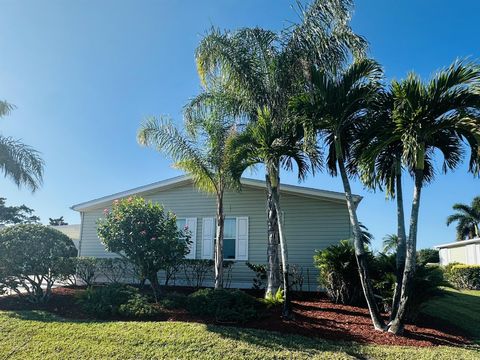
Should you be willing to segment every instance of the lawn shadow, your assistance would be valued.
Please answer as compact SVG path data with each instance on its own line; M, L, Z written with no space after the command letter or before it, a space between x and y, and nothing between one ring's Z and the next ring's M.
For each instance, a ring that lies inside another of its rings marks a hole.
M82 319L75 319L65 318L57 315L45 310L7 310L2 313L10 318L15 319L21 320L41 322L50 323L106 323L110 321L106 320Z
M206 326L208 331L219 335L224 338L237 341L244 342L276 352L284 351L289 352L295 351L307 353L311 353L318 351L343 352L357 359L367 359L361 351L361 344L352 342L340 341L334 342L320 338L307 337L295 334L288 334L275 331L270 331L258 329L231 327L208 324Z

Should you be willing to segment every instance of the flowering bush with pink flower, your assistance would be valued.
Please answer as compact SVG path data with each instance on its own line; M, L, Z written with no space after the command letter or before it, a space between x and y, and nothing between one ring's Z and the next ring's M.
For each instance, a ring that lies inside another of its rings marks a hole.
M157 203L149 202L140 197L128 197L130 198L113 201L111 210L104 211L104 218L99 219L97 232L107 251L118 253L129 260L151 284L156 299L158 297L159 289L158 272L169 268L173 265L181 262L189 252L190 234L188 230L177 228L176 217L173 213L165 210L163 206Z

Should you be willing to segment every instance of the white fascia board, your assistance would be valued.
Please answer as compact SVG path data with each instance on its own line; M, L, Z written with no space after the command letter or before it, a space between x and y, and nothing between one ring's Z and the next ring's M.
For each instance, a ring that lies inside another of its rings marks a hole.
M458 241L450 243L434 246L434 248L438 249L445 248L457 247L470 244L480 243L480 238L477 238L473 239Z

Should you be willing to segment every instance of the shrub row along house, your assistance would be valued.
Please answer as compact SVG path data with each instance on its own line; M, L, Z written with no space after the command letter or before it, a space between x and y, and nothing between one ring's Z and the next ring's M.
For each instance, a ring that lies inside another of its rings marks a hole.
M103 216L104 210L110 208L114 200L131 196L138 196L164 205L166 210L176 213L179 228L187 226L191 234L191 241L189 259L214 259L215 221L215 197L197 190L189 176L180 176L75 205L71 208L81 213L81 235L79 247L79 257L114 257L119 255L106 251L97 234L97 221ZM286 236L289 240L289 256L291 264L297 266L303 277L303 290L317 290L318 271L314 266L312 253L351 237L351 228L344 194L340 193L297 186L283 185L281 191L283 205L282 218L286 226ZM224 259L233 261L231 276L231 287L240 288L251 288L254 274L247 266L247 262L255 264L267 264L267 229L265 195L265 181L243 178L241 192L226 192L225 197L225 222ZM180 272L175 280L176 285L185 285L185 280ZM213 271L210 278L206 278L205 285L213 286ZM357 204L361 201L361 196L354 196Z

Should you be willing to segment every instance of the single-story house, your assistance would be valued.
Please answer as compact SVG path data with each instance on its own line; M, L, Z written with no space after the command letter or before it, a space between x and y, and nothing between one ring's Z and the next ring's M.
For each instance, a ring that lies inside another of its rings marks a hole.
M192 244L188 259L213 259L215 230L215 197L197 190L189 176L180 176L74 205L72 209L81 213L81 223L79 256L100 257L113 257L118 255L106 251L97 234L97 220L103 216L104 209L111 207L114 200L131 196L139 196L162 204L177 215L179 226L187 225L192 231ZM288 248L289 264L294 264L302 271L304 280L303 290L316 291L318 272L314 266L313 257L316 250L323 249L343 239L351 238L351 229L345 195L341 193L291 185L282 184L281 188L282 218L284 222ZM242 178L242 192L227 192L224 197L225 223L224 257L234 261L231 274L231 287L240 288L251 288L255 274L246 266L246 262L257 264L267 264L266 186L264 181ZM354 198L357 204L363 199L356 194ZM205 284L213 285L213 272L211 278Z
M465 264L480 265L480 238L473 239L465 240L434 246L439 250L440 262L441 265L446 265L453 262L456 262Z
M59 225L55 226L49 225L50 227L59 231L68 236L74 243L78 251L79 247L80 237L80 232L81 224L70 224L68 225Z

